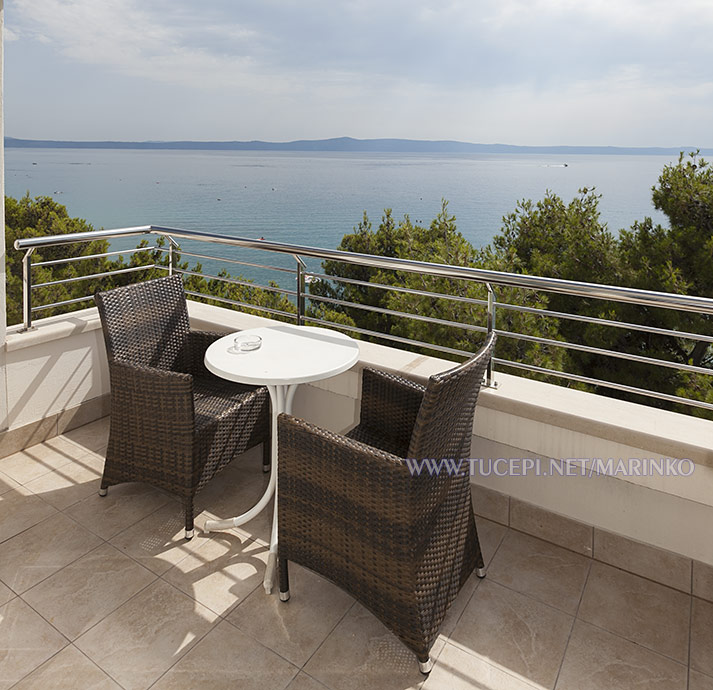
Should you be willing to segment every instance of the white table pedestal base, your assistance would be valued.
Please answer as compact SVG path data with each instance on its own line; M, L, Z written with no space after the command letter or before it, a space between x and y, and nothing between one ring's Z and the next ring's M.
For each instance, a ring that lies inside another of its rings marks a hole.
M207 520L205 524L205 532L229 529L242 525L256 517L267 505L274 495L274 501L273 516L269 554L263 585L269 595L272 591L277 560L278 532L277 477L278 470L277 417L282 412L291 413L294 396L298 384L289 385L267 385L271 401L272 418L271 453L271 469L269 482L264 494L255 506L248 511L236 517L223 520Z

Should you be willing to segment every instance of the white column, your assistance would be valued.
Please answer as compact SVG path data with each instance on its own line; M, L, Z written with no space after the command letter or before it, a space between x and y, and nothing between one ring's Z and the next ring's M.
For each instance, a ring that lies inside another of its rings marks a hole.
M5 255L5 221L4 196L5 192L4 181L4 103L3 95L4 81L4 50L3 43L4 21L4 1L0 0L0 201L0 335L0 432L8 428L7 416L8 409L7 390L5 342L6 338L6 278Z

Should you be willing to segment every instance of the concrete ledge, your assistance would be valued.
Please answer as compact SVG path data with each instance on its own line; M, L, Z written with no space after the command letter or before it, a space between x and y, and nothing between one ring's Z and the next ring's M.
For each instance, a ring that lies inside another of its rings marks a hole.
M497 372L498 389L484 390L480 405L513 415L592 436L598 436L617 443L654 452L674 458L687 458L698 464L713 467L713 421L698 418L567 388Z
M478 405L482 409L509 415L521 431L525 428L521 420L536 422L538 426L531 426L529 435L540 434L539 425L561 429L573 435L604 439L610 443L651 452L660 456L689 459L697 465L713 468L713 422L706 420L626 402L506 374L497 373L498 389L482 389ZM397 373L423 383L433 374L454 366L451 361L422 355L372 343L362 342L359 366L353 371L332 380L313 384L332 392L353 395L357 392L359 370L365 366L373 366ZM8 353L14 352L100 329L101 324L95 307L65 315L36 320L34 330L21 333L21 325L8 328L6 347ZM274 325L274 319L246 314L189 300L189 312L193 328L229 332L253 327ZM475 434L491 441L557 457L558 448L531 447L524 438L514 441L511 424L497 432L491 424L476 423ZM485 411L480 417L490 417Z
M34 321L32 330L22 331L22 325L16 325L7 329L5 349L9 352L23 349L69 337L94 330L101 329L101 324L96 306L67 314L54 316Z
M549 426L669 457L691 459L695 464L713 468L713 422L527 379L497 372L498 389L482 389L479 401L479 407ZM338 393L345 382L340 379L349 380L347 395L355 394L355 376L363 366L373 366L397 373L425 383L429 376L453 366L451 361L417 354L373 343L360 342L361 353L359 365L350 375L314 385ZM21 325L8 329L6 347L9 353L99 329L101 325L96 308L89 308L69 314L37 320L33 331L21 332ZM193 328L225 332L275 324L273 319L245 314L237 311L189 301L189 313ZM535 449L514 440L508 432L508 438L479 429L476 424L476 434L497 442L544 453L546 449Z
M81 404L28 424L1 432L0 433L0 459L14 453L101 418L109 414L110 410L110 397L108 393L99 397L82 402Z

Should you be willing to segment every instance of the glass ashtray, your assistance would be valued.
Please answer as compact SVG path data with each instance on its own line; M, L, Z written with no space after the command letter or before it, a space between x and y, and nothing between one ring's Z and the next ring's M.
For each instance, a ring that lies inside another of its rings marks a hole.
M262 339L259 335L245 334L237 335L233 340L233 344L228 351L235 354L245 353L257 350L262 346Z

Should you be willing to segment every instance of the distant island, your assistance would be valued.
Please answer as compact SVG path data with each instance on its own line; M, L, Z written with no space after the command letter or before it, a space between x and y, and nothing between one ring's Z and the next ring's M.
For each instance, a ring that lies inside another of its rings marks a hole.
M444 140L436 141L389 138L377 139L358 139L347 137L313 140L301 140L286 142L245 141L69 141L20 139L5 137L6 148L43 148L189 150L250 151L286 151L398 153L464 153L487 154L557 154L676 155L682 151L695 151L696 147L687 146L673 147L558 146L521 146L501 144L483 144ZM699 149L703 155L713 155L713 149Z

